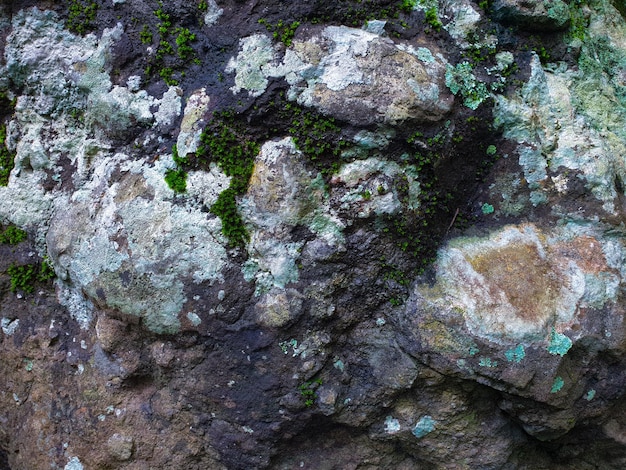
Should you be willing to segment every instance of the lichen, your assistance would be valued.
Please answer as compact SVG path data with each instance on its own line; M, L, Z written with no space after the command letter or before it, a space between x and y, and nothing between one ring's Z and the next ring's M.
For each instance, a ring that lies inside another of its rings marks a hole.
M429 415L425 415L420 418L413 429L412 428L412 433L416 438L420 439L427 435L435 430L436 421Z
M9 336L13 335L19 326L19 319L12 319L4 317L0 321L0 326L2 331L5 335Z
M474 74L472 65L468 62L464 61L455 66L447 65L445 75L445 84L454 95L460 95L463 99L463 104L474 111L491 95L484 83L478 80Z
M554 379L550 392L551 393L556 393L560 391L563 387L564 385L564 381L562 377L558 376Z
M496 368L498 365L498 361L495 361L490 358L486 357L482 357L479 361L479 366L490 368Z
M83 470L83 466L79 458L77 457L72 457L72 459L71 457L66 465L65 464L64 470Z
M263 34L256 34L240 40L240 50L236 58L231 58L225 70L228 73L235 73L235 85L230 89L236 94L245 89L251 97L256 97L261 95L267 87L270 74L268 71L268 65L275 59L275 52L274 47L269 37Z
M555 328L552 328L549 339L549 344L547 349L550 354L564 356L569 350L572 346L572 342L570 338L565 335L561 333L557 332Z
M400 431L401 427L399 421L391 416L387 416L385 419L385 432L388 434L394 434Z
M505 356L507 361L511 362L520 363L524 359L526 355L524 345L520 344L512 349L505 351Z

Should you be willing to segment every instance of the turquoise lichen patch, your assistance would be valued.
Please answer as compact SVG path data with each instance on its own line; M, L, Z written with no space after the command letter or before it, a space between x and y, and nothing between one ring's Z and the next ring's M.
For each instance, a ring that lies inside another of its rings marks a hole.
M417 50L417 55L418 59L425 63L431 63L435 62L435 58L434 57L429 49L422 47L418 47Z
M560 376L556 376L554 380L553 384L551 388L550 393L555 393L559 392L562 389L564 384L564 380Z
M338 359L333 363L333 367L337 369L342 372L344 371L345 367L345 366L344 362L339 359Z
M594 389L590 389L585 396L585 398L587 401L591 401L595 396L596 395L596 391Z
M490 358L482 357L479 361L479 365L483 367L494 368L498 366L498 361L495 361Z
M288 341L283 341L279 343L279 346L284 354L288 354L289 352L289 347L291 347L294 352L294 357L296 356L295 352L298 348L298 341L293 338Z
M553 327L549 339L548 351L550 354L564 356L568 352L572 345L572 341L565 335L557 332Z
M24 359L25 369L25 370L29 372L32 371L33 367L33 361L30 359Z
M427 415L421 417L413 429L412 432L413 435L418 438L421 438L434 431L436 422L431 416Z
M469 351L470 356L472 356L476 355L479 351L478 347L475 345L470 346L468 353Z
M481 206L481 210L484 215L492 214L495 210L493 205L486 203L485 203Z
M511 362L520 363L523 358L524 360L525 354L525 347L521 344L516 347L512 349L505 351L505 356L507 361Z

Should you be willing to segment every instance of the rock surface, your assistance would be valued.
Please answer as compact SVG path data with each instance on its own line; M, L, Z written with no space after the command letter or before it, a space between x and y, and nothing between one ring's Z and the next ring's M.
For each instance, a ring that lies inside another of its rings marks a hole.
M626 11L610 0L570 1L348 1L339 3L218 0L187 2L73 0L69 2L19 1L0 6L0 323L0 469L391 469L620 469L626 467L626 360L624 320L626 173Z

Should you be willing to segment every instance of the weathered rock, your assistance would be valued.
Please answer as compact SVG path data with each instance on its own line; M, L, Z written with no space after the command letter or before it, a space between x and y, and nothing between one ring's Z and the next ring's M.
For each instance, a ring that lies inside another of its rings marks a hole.
M489 12L468 1L412 2L341 2L335 5L299 2L100 2L96 11L79 0L68 5L19 1L0 7L0 178L0 264L0 468L218 469L351 468L619 469L626 465L625 441L624 234L626 22L609 0L598 0L580 8L560 2L494 2ZM235 221L245 234L237 245L224 235ZM535 31L532 35L491 23L489 18ZM44 256L57 274L54 283L48 278ZM168 186L172 173L186 184ZM225 189L236 188L223 206Z
M227 72L236 72L233 93L245 89L252 96L259 96L266 90L270 77L284 77L290 85L289 97L307 106L314 106L322 112L353 124L365 126L376 123L396 124L408 120L425 122L441 120L451 109L453 98L443 83L446 61L440 51L394 44L391 40L362 30L332 26L324 29L321 34L305 41L297 41L284 53L283 63L278 63L277 52L266 35L256 35L242 40L239 55L228 64Z
M535 412L526 400L523 410L511 405L504 408L522 422L527 433L542 439L555 439L575 426L577 420L586 418L585 404L599 393L612 394L613 384L598 382L585 365L593 357L596 373L610 365L599 358L604 354L621 354L623 342L622 320L623 308L617 300L622 274L623 247L619 238L606 238L583 225L570 224L545 234L532 225L505 228L487 238L458 239L441 251L437 264L437 281L434 286L419 290L414 306L408 310L402 331L413 331L405 346L420 357L427 357L434 368L445 374L455 374L487 384L508 394L507 403L515 402L515 396L533 399L538 404ZM555 406L554 413L548 412L542 402Z
M569 8L567 4L561 0L552 0L548 1L538 0L495 0L492 5L494 17L499 21L515 24L530 30L558 30L567 28L570 19Z

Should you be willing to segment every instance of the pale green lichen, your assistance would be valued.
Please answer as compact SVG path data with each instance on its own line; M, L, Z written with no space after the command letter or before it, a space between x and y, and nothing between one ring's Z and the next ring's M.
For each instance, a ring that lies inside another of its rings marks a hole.
M555 278L557 260L548 257L543 234L534 226L524 225L518 227L508 226L484 238L460 238L451 241L445 249L440 250L436 265L439 284L448 295L453 307L458 307L462 312L469 330L474 334L498 342L508 339L526 340L537 340L545 337L547 326L555 317L560 321L571 321L576 311L576 306L584 292L584 287L578 284L579 273L566 271ZM533 266L535 283L520 285L514 273L521 266ZM537 299L531 317L528 313L528 306L518 301L526 295L531 295ZM557 282L554 288L555 295L545 293L545 283ZM503 269L503 263L509 264L510 270Z
M387 416L385 419L385 432L388 434L394 434L400 431L401 427L398 419L396 419L391 416Z
M548 171L561 172L563 167L581 172L591 192L602 202L605 210L612 213L615 209L614 202L617 196L613 182L617 175L626 176L623 162L613 157L626 153L626 135L622 125L626 107L616 91L625 88L617 82L607 85L616 75L606 73L598 50L583 48L580 66L584 73L565 69L545 70L537 55L532 58L530 77L517 94L506 97L502 95L495 95L494 125L502 130L504 136L519 142L520 162L532 193L532 201L535 206L547 201L545 185ZM623 33L611 32L617 36Z
M372 150L374 149L381 150L387 147L395 135L395 131L391 129L383 132L375 132L364 130L359 131L354 137L353 139L357 146L365 150Z
M63 470L83 470L84 468L78 457L72 457L65 466Z
M477 25L481 18L480 13L475 9L473 4L468 0L457 0L446 5L451 11L451 20L443 27L450 35L461 47L465 47L469 46L467 39L470 33L475 32Z
M187 277L196 282L220 280L226 257L225 243L219 238L220 228L219 219L209 218L196 206L175 205L169 200L171 196L163 179L164 166L162 162L152 167L144 166L141 161L128 161L118 154L117 159L101 160L94 171L95 179L75 193L71 202L59 198L57 215L52 219L48 237L52 257L61 271L61 277L72 281L88 294L91 299L129 315L140 317L149 330L161 333L175 333L180 325L178 316L186 300L182 279ZM107 181L113 168L120 168L126 176L109 185L96 205L91 200L91 185ZM121 231L124 235L124 246L115 240Z
M415 166L409 165L402 167L394 162L375 157L364 160L356 160L342 166L336 175L336 179L342 182L348 190L341 200L343 203L341 207L354 213L359 217L365 218L374 215L393 214L398 212L401 208L400 195L395 191L380 191L379 187L385 187L384 177L391 178L399 176L405 177L408 184L408 194L407 205L409 210L415 210L419 208L421 191L419 181L420 175ZM366 190L369 197L364 201L362 196Z
M583 299L586 305L592 308L600 309L606 304L618 298L621 282L619 276L609 272L601 272L596 274L589 273L585 274L585 292Z
M203 18L205 26L212 26L216 23L222 15L224 11L224 9L218 6L215 0L209 0L206 2L207 6L206 12Z
M270 74L268 70L269 64L275 59L275 52L274 47L270 38L263 34L256 34L240 40L240 49L236 58L231 58L225 70L228 73L235 73L235 84L231 89L235 94L245 89L251 97L256 97L261 95L267 87Z
M2 331L5 335L9 336L13 335L19 326L19 319L14 319L12 320L8 318L4 317L0 320L0 326L2 330Z
M202 322L201 318L194 312L188 312L187 315L188 320L195 326L199 326Z
M336 246L342 243L341 223L330 213L324 181L320 174L312 180L304 164L304 158L290 137L279 141L271 141L265 143L256 159L254 169L246 195L240 200L239 209L250 234L250 240L247 246L249 257L242 267L242 272L246 280L255 280L257 296L267 292L273 288L284 289L288 284L297 282L299 275L298 261L304 242L293 242L289 234L294 226L300 225L307 226L316 236L332 246Z
M429 64L435 62L435 58L430 50L424 47L418 47L417 50L417 57L423 62Z
M484 101L491 95L488 90L485 84L477 79L473 73L473 67L469 62L465 61L460 63L455 66L447 65L445 75L445 84L454 95L460 95L463 99L464 105L471 109L475 110Z
M596 393L597 392L593 389L590 389L585 396L585 400L590 401L595 397Z

